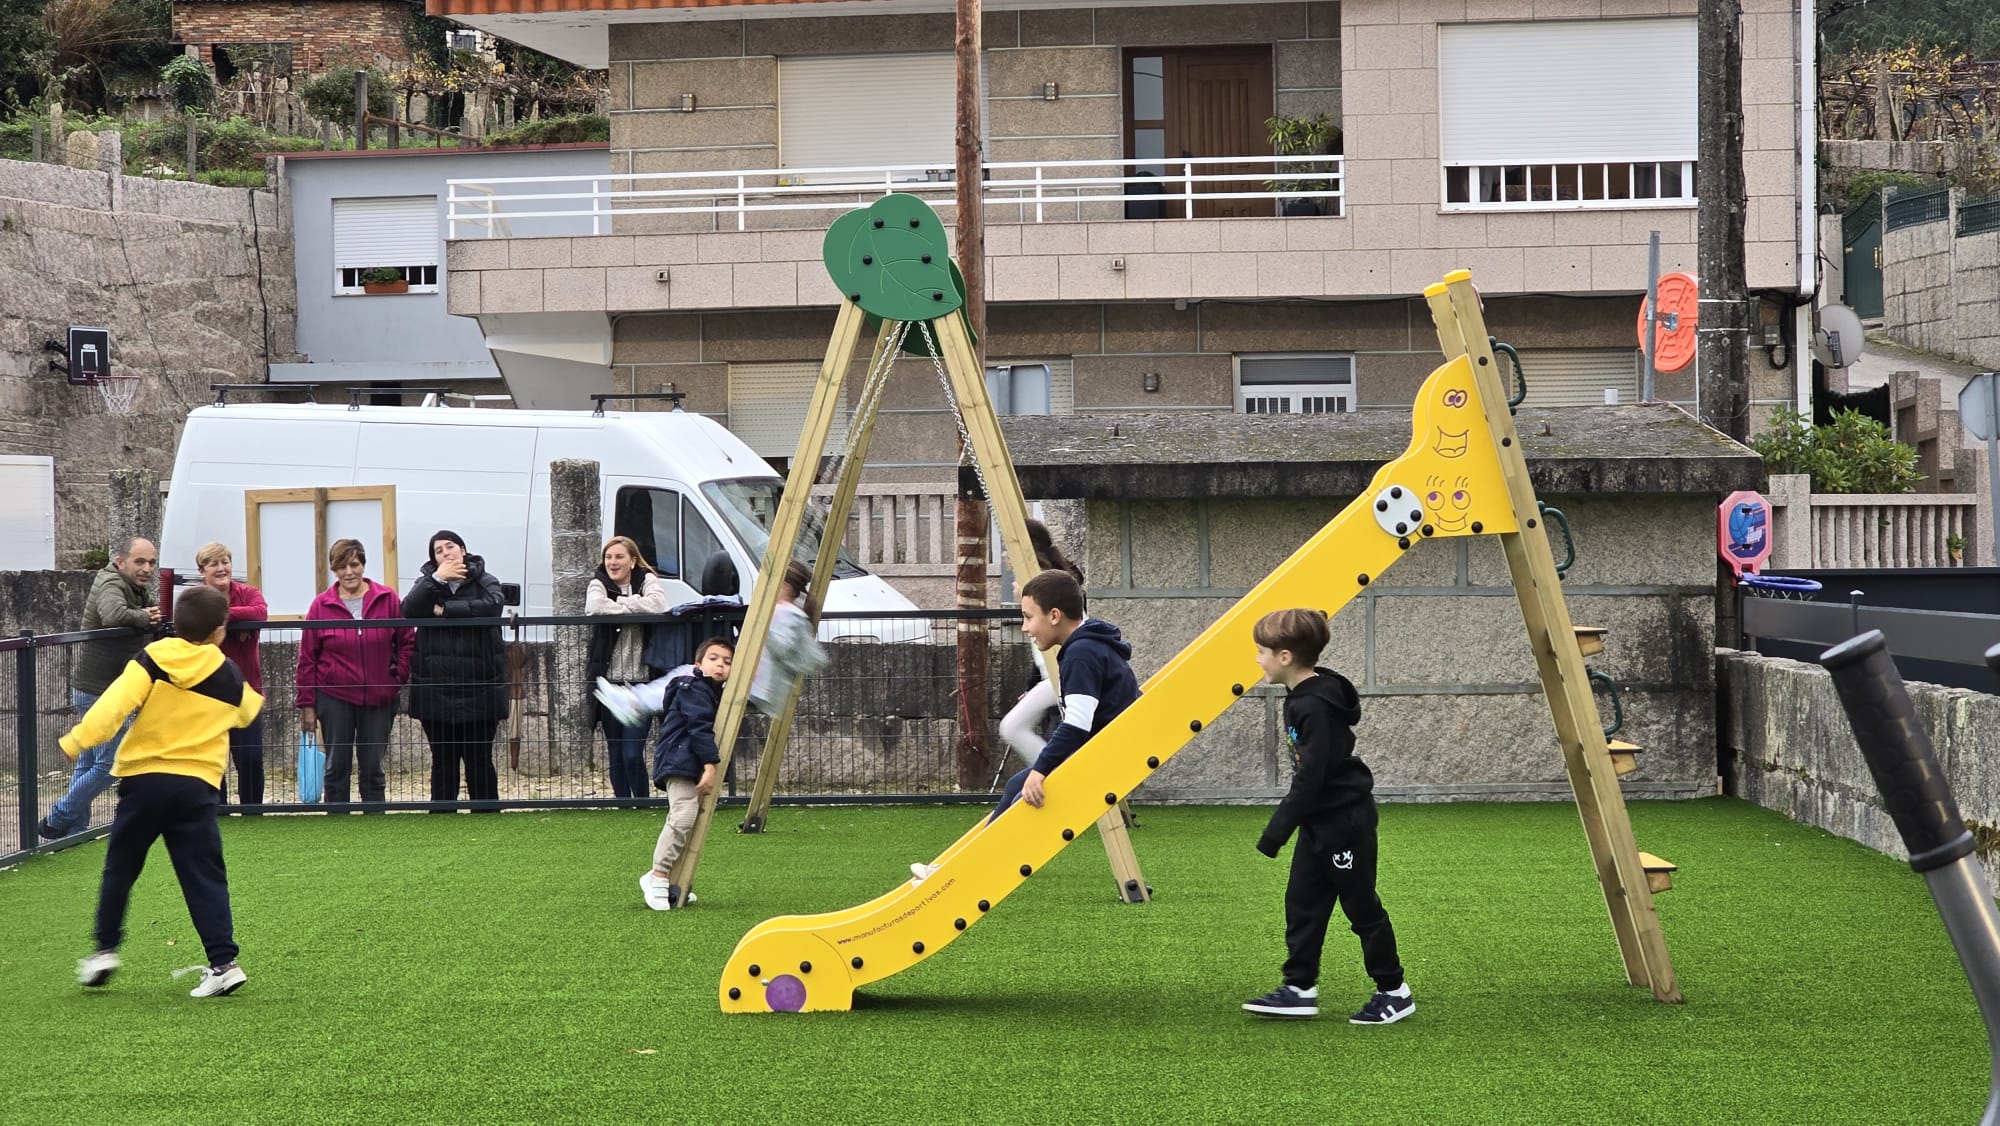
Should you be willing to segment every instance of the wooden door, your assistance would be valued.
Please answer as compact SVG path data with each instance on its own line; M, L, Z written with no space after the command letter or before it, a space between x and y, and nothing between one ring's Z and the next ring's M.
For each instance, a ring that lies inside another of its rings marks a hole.
M1187 213L1184 199L1183 158L1266 155L1271 151L1264 122L1272 114L1274 93L1271 53L1268 47L1134 50L1127 57L1127 154L1138 159L1159 158L1158 172L1162 178L1162 204L1138 211L1128 206L1128 217L1182 217ZM1192 192L1199 196L1263 190L1264 168L1248 164L1196 166L1196 175L1243 172L1255 178L1221 183L1195 181ZM1274 203L1268 200L1198 199L1194 206L1195 217L1241 217L1274 215Z

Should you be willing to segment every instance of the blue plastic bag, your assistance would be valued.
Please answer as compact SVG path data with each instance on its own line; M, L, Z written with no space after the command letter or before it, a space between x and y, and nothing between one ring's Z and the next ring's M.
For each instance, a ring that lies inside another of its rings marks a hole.
M325 769L325 755L316 737L310 731L302 731L299 738L297 761L297 780L299 800L304 803L317 803L322 800Z

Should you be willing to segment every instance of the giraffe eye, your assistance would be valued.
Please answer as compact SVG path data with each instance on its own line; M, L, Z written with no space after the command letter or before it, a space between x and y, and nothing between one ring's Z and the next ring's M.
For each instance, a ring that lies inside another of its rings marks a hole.
M1456 501L1461 501L1465 499L1466 495L1464 491L1460 490L1453 494L1453 499Z
M1440 499L1440 493L1433 491L1428 496L1429 500L1434 503Z

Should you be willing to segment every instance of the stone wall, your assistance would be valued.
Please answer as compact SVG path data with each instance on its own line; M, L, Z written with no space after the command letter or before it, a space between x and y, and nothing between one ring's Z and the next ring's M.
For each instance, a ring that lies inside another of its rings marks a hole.
M1424 540L1332 618L1332 644L1321 662L1351 677L1363 697L1358 753L1369 762L1384 795L1411 800L1561 798L1570 790L1506 565L1495 540ZM1713 648L1716 600L1712 502L1699 496L1549 496L1574 526L1578 559L1562 584L1575 623L1608 629L1605 652L1587 662L1620 684L1626 722L1618 737L1646 748L1623 788L1632 797L1692 797L1716 792ZM1157 670L1340 510L1342 500L1088 502L1090 612L1119 626L1134 646L1134 667L1142 678ZM1260 687L1209 726L1138 792L1142 800L1260 798L1288 784L1288 769L1278 757L1278 694ZM1601 693L1598 706L1608 723L1613 709Z
M73 564L87 547L102 546L109 470L143 467L168 476L185 412L212 399L208 384L262 382L268 361L291 359L296 307L289 220L270 192L121 176L116 134L105 134L99 151L102 171L0 160L0 452L56 457L58 559ZM64 341L70 324L109 328L111 371L142 378L132 418L109 416L95 388L68 385L48 364L44 341Z
M1720 698L1722 763L1729 792L1897 858L1908 856L1870 774L1827 672L1820 666L1732 650L1718 650L1715 662ZM1913 682L1908 687L1917 715L1932 739L1939 764L1968 823L1990 827L2000 820L2000 696Z
M1885 331L1900 344L1988 368L2000 367L2000 230L1959 235L1959 210L1966 201L1958 188L1949 190L1950 209L1944 218L1891 230L1885 226L1882 245Z

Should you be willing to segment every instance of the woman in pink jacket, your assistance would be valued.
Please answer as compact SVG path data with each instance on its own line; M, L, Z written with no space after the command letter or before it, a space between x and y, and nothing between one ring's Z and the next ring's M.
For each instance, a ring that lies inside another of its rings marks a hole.
M318 730L326 757L324 800L332 804L349 802L351 772L358 754L360 800L379 803L385 796L384 761L399 688L408 678L414 647L413 629L372 629L311 629L302 631L296 679L296 699L302 730ZM340 539L330 547L329 563L337 582L315 598L306 615L308 621L394 619L401 617L401 600L394 590L365 577L366 552L358 540Z

